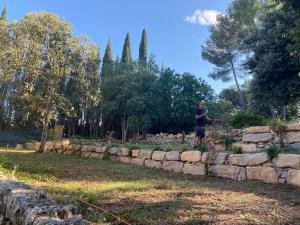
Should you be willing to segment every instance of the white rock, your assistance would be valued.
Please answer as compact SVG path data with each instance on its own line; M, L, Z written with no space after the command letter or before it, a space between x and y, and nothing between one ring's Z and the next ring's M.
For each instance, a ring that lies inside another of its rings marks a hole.
M184 164L183 162L177 161L164 161L163 164L163 169L168 171L181 172L183 168Z
M246 171L244 167L233 166L227 165L213 165L209 167L209 173L214 176L226 178L229 178L237 180L242 180L246 179Z
M168 151L170 152L166 152L166 159L170 161L176 161L180 160L180 152L178 151Z
M205 175L205 166L204 164L196 165L191 164L187 163L185 163L183 168L183 172L184 174L199 175Z
M129 149L124 147L118 149L120 150L117 152L118 157L119 156L128 156L129 154Z
M250 165L250 166L263 164L269 160L267 153L262 152L264 153L242 154L233 154L229 155L228 159L230 164L235 165L242 166L246 166Z
M292 131L291 132L287 132L286 134L285 141L287 143L295 143L300 142L300 132Z
M146 160L145 161L145 166L149 168L153 168L160 169L162 168L162 162L149 159L148 159Z
M300 155L292 154L278 154L278 155L273 161L275 165L276 166L280 168L289 168L300 169Z
M254 127L250 127L243 130L244 133L249 134L264 133L270 133L271 131L270 127L268 126L258 126Z
M300 187L300 170L290 169L288 172L286 179L287 179L287 183L290 184L296 185L296 186Z
M201 160L201 152L199 151L185 151L181 153L181 161L192 162L200 162Z
M138 153L138 158L149 159L151 159L152 153L154 151L150 150L140 150L139 155Z
M278 183L279 175L276 170L275 168L269 167L249 167L248 165L247 170L247 179L258 180L265 181L263 182L270 183L274 183L274 184Z
M261 142L270 142L268 141L272 140L273 136L271 133L259 133L255 134L244 134L242 140L243 143L250 142L254 143Z
M300 131L300 123L296 123L294 124L288 124L287 126L287 130L290 131Z
M120 148L116 147L112 147L107 151L112 155L118 155L120 151Z
M154 151L152 155L152 160L163 161L164 160L166 156L166 152L162 151Z
M122 156L121 158L120 156L120 162L127 164L130 164L131 162L131 158L130 157L126 157Z
M242 152L249 153L256 152L258 150L256 146L257 145L253 143L247 144L249 143L243 143L241 144L242 148Z

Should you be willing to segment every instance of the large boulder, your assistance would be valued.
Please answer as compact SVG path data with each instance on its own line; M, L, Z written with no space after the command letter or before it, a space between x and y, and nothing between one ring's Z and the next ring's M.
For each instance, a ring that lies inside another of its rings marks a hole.
M265 133L270 133L271 131L270 127L268 126L258 126L254 127L250 127L243 130L244 133L247 134Z
M300 132L298 131L290 131L292 132L287 132L285 138L285 142L289 144L290 143L296 143L300 142Z
M95 152L101 153L105 153L106 149L106 147L104 146L102 147L97 147L95 148ZM78 151L78 149L76 146L75 150Z
M138 153L138 158L149 159L151 159L152 153L154 151L150 150L140 150L139 155Z
M287 126L287 130L290 131L300 131L300 123L296 123L294 124L288 124Z
M237 180L242 180L246 179L246 171L244 167L233 166L229 165L213 165L209 167L209 174L213 175L214 176L225 178L229 178Z
M145 159L143 158L132 158L130 163L136 165L143 166L145 161Z
M146 160L145 161L145 166L149 168L153 168L160 169L162 168L162 162L149 159L148 159Z
M181 172L183 169L184 163L179 161L164 161L163 164L163 169L168 171Z
M138 149L134 149L136 150L132 150L132 157L136 158L137 157L139 156L140 152L140 150Z
M241 144L242 148L242 152L245 153L250 153L257 152L258 150L258 149L255 143L243 143Z
M199 151L186 151L182 153L181 156L181 161L192 162L200 162L201 160L201 152Z
M278 183L279 175L279 173L277 173L276 169L272 167L249 167L248 165L247 170L247 179L255 180L259 180L263 181L267 183L274 183L274 184Z
M164 160L166 156L166 152L162 151L154 151L152 155L152 160L163 161Z
M205 157L211 157L207 159L207 163L212 164L216 164L220 165L225 164L225 163L227 159L229 154L227 153L218 153L214 154L209 154Z
M243 166L249 166L260 165L268 161L269 159L267 154L265 153L256 153L250 154L250 153L248 154L233 154L229 155L228 159L230 164L234 165Z
M183 168L183 172L184 174L199 175L204 175L206 174L205 170L205 166L204 164L196 165L191 164L187 163L185 163Z
M176 161L180 160L180 152L178 151L168 151L170 152L166 152L166 160L171 161Z
M118 147L113 147L109 148L108 152L112 155L118 155L120 151L120 148Z
M278 155L273 161L276 167L283 168L289 168L300 169L300 155L292 154L278 154Z
M272 140L273 136L271 133L258 133L254 134L244 134L242 140L243 143L247 143L248 142L253 143L264 142L268 142Z
M290 184L296 185L296 186L300 187L300 170L290 169L288 172L286 179L287 179L287 183Z
M123 157L119 157L121 158L119 159L121 163L130 164L131 162L131 158L129 157L121 156Z
M129 156L129 149L127 148L123 147L118 149L120 150L117 152L118 157L119 156Z

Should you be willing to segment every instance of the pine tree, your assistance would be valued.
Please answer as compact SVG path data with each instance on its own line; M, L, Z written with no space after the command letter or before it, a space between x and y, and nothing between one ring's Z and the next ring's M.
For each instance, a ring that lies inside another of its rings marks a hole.
M132 62L131 49L130 37L130 33L128 32L126 36L125 41L123 47L121 62L125 64L130 64Z
M3 9L1 14L0 21L4 21L7 22L7 10L5 6L4 9Z
M147 62L147 54L148 48L147 50L148 45L147 40L147 33L145 29L144 29L142 33L142 38L140 43L139 52L139 62L142 64L146 64Z
M103 58L102 75L103 77L111 75L113 72L113 61L112 50L111 39L109 39L105 52L104 58Z

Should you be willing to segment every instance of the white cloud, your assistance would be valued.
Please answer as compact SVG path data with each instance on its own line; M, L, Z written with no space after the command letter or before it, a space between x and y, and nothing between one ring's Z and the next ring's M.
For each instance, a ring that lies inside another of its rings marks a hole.
M195 11L192 16L187 16L185 19L186 22L189 22L194 24L207 25L215 25L217 22L217 15L222 13L219 12L214 10L203 10L199 9Z

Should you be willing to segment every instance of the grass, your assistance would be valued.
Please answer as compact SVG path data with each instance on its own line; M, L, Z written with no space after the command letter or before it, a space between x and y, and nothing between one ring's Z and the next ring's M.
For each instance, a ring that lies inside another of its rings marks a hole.
M211 224L300 224L300 206L296 199L300 199L300 189L291 186L269 185L261 182L247 181L239 182L231 180L208 177L193 177L157 170L102 160L82 158L74 156L68 156L51 153L47 154L37 154L32 151L25 150L3 149L0 153L0 172L7 176L14 176L19 180L29 183L34 187L47 189L55 200L63 204L76 204L85 218L97 224L116 224L108 217L79 204L75 199L80 198L97 205L125 219L132 224L139 225L163 225L172 224L176 225Z

